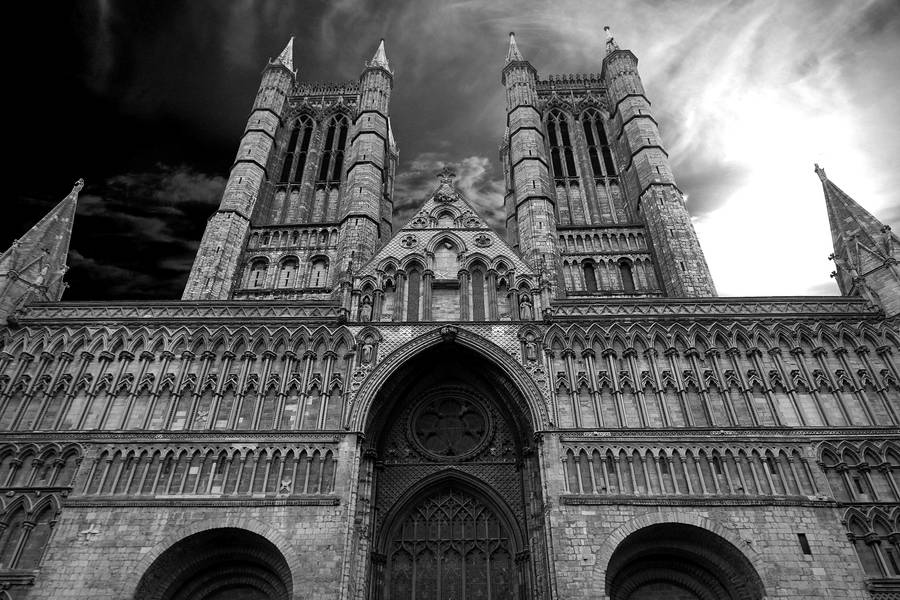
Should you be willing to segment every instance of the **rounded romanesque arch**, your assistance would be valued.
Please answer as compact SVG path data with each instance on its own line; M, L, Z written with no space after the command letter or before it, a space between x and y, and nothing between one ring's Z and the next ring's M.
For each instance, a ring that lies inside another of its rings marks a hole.
M721 525L701 516L666 512L638 517L615 530L608 538L598 556L598 564L605 567L605 597L609 600L656 600L662 598L683 598L687 600L764 600L766 596L765 572L760 568L762 564L756 552L734 533Z
M297 574L300 568L299 554L276 528L253 518L205 519L184 527L153 546L132 571L135 580L125 590L133 590L131 597L137 600L166 600L179 598L179 585L222 578L218 573L218 566L224 558L239 567L236 572L244 573L235 584L249 586L247 600L254 600L258 597L291 600L302 597ZM187 596L211 600L219 600L217 585L205 588L201 585L198 589L207 589L206 595ZM269 596L254 596L254 589L266 592Z
M444 326L417 337L385 357L363 383L358 391L350 413L349 428L355 431L364 431L371 418L373 403L387 381L413 358L427 350L445 344L456 344L462 349L471 351L487 359L501 371L510 387L509 391L522 401L520 408L527 415L533 432L550 427L550 421L546 403L542 393L532 378L516 360L505 350L489 340L475 333L453 326Z

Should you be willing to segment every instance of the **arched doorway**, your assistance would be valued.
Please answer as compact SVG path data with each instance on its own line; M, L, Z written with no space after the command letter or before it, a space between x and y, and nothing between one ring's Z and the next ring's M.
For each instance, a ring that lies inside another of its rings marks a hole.
M134 596L135 600L289 600L292 587L290 569L284 557L275 545L258 534L238 528L219 528L198 533L182 539L160 555L151 565L141 579Z
M425 350L405 363L385 383L372 404L366 423L366 445L360 476L360 520L371 536L362 544L368 547L368 598L376 600L524 600L541 596L546 584L540 479L537 456L532 446L534 429L523 398L505 373L488 358L458 343L446 342Z
M645 527L629 535L619 545L609 560L606 576L606 591L610 600L762 600L765 596L762 580L746 556L732 544L720 536L697 526L678 523L662 523Z

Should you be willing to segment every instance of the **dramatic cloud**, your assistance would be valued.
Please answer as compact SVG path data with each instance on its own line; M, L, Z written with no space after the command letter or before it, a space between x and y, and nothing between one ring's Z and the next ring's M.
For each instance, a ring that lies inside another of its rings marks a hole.
M179 296L191 267L205 220L218 204L225 182L223 178L198 173L186 167L176 168L158 165L155 171L120 175L86 189L79 199L70 262L68 299L88 299L96 296L97 289L113 297L134 298L170 298ZM84 238L83 231L93 232L89 238Z
M423 153L410 163L409 167L396 177L394 189L395 193L394 230L403 227L406 223L438 187L437 173L446 166L452 167L456 174L455 182L457 187L480 215L499 233L503 231L505 216L503 212L503 191L502 180L493 179L495 168L487 157L471 156L455 162L450 162L445 155L437 153Z
M504 95L499 80L509 30L516 30L520 48L540 73L600 72L604 49L603 25L611 25L621 46L634 51L679 184L683 190L721 295L838 293L829 278L831 243L820 185L811 168L814 161L821 163L835 182L888 224L900 228L900 172L893 164L900 153L900 80L894 75L900 60L900 4L894 0L735 0L730 2L627 0L541 2L534 0L407 0L388 3L358 0L294 3L275 1L117 3L100 0L81 4L71 12L47 11L13 22L39 22L45 34L20 50L29 58L9 76L34 97L37 111L53 119L13 121L11 135L21 143L14 193L24 219L82 175L89 184L86 218L76 221L75 251L102 263L157 276L163 283L154 291L151 282L120 288L79 289L75 280L67 297L178 297L177 285L215 201L211 194L230 166L263 65L295 35L295 64L302 80L355 80L383 36L395 75L390 115L401 158L396 187L397 225L401 224L436 185L434 172L446 163L456 166L462 191L495 227L503 228L502 187L497 150L505 125ZM150 188L175 180L177 169L161 176L156 163L189 164L195 186L182 187L182 202L169 202ZM43 140L77 140L78 150L48 175L37 157L47 152ZM132 247L144 248L144 266L122 263ZM29 65L53 64L64 85ZM95 225L131 231L134 238L92 229ZM195 179L199 173L216 173L208 185ZM93 238L106 240L106 245L80 246ZM118 211L119 217L101 217L103 210Z

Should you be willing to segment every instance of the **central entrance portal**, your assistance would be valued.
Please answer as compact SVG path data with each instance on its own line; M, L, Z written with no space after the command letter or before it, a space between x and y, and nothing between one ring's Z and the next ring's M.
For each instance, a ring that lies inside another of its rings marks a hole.
M370 525L369 598L376 600L531 600L546 583L537 566L544 563L542 508L537 457L530 444L533 438L531 420L524 401L501 369L485 358L457 343L444 343L421 353L399 370L384 384L373 405L367 430L370 434L361 473L361 492L371 498L362 520Z

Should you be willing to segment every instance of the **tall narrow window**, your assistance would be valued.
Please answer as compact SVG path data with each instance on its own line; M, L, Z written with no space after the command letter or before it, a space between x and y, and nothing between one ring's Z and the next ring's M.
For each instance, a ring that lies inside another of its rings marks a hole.
M555 179L572 178L577 177L573 151L571 143L566 115L560 111L556 110L550 113L547 125L551 154L551 160Z
M265 284L266 274L268 266L268 262L264 259L257 259L252 262L250 270L248 283L250 288L262 288Z
M329 122L322 151L322 156L317 180L317 184L332 186L340 185L341 173L348 128L346 116L342 115L335 115Z
M317 258L312 262L310 276L309 287L318 288L327 286L328 266L328 261L324 258Z
M599 112L593 109L589 109L582 114L582 124L586 138L591 166L595 177L606 176L610 177L615 176L616 172L612 155L602 118ZM602 156L604 171L600 167L600 156Z
M481 321L485 320L485 312L484 285L485 281L484 272L480 266L476 266L472 271L471 281L473 310L472 313L474 321Z
M587 292L592 293L597 291L597 282L593 264L590 260L583 263L583 271L585 283L585 288Z
M407 287L408 291L407 318L408 321L418 321L419 317L420 284L421 276L418 268L414 267L408 272Z
M301 183L307 160L310 142L313 130L313 120L307 115L303 115L298 122L302 132L299 149L298 147L295 152L297 157L292 181L294 183Z
M288 183L294 157L294 153L300 132L300 124L298 121L294 126L290 136L284 161L279 180L279 183Z
M619 261L619 268L624 290L627 293L631 293L635 291L635 284L633 275L631 262L626 260Z

